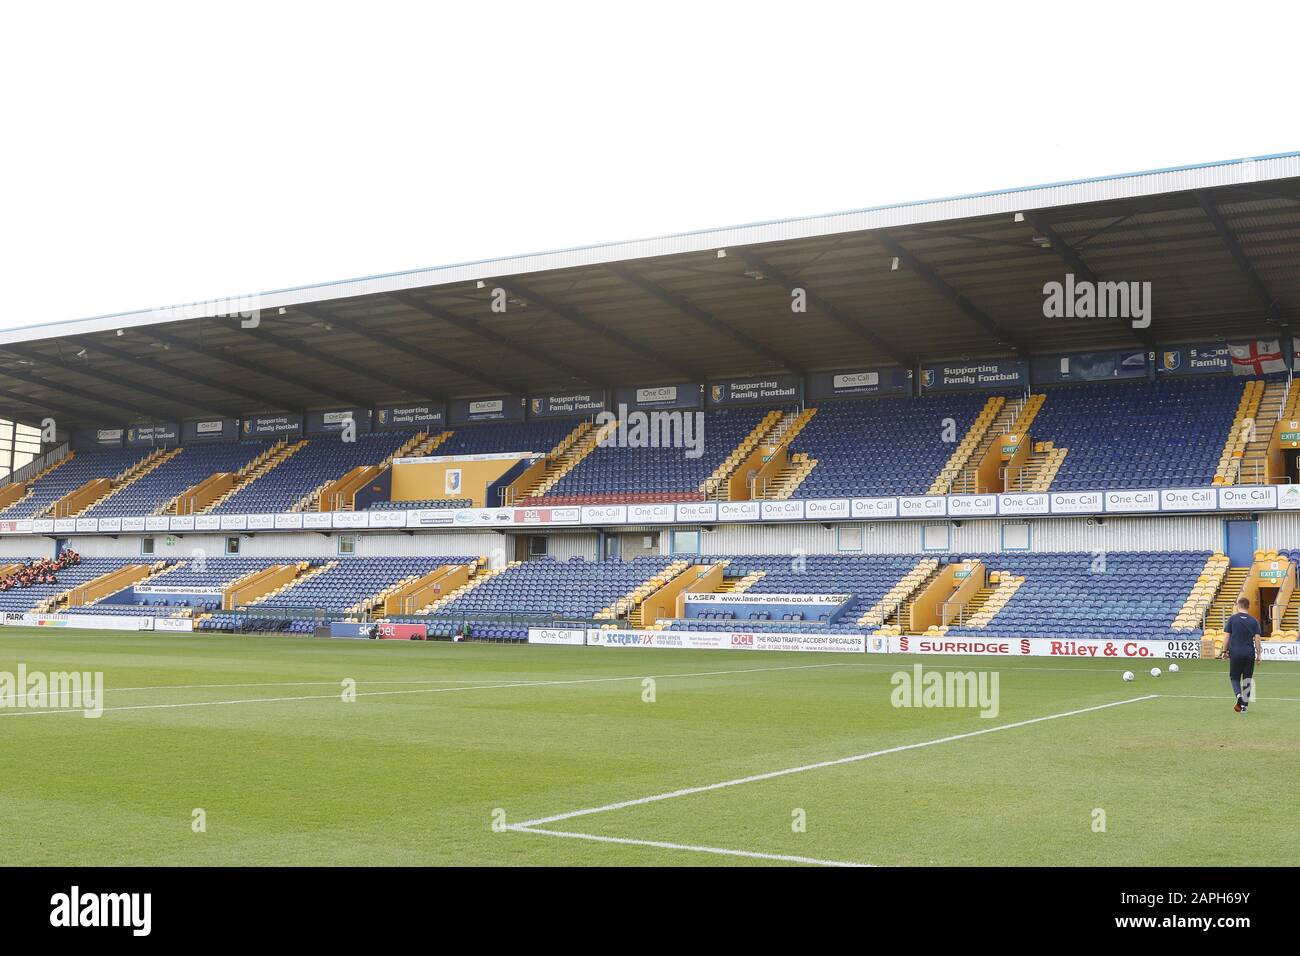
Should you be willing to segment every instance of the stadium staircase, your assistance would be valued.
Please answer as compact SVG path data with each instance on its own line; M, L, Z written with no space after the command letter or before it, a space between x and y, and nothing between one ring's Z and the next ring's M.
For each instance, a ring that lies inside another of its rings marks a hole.
M742 593L749 590L766 576L766 571L757 570L749 572L742 576L732 577L724 577L722 582L714 589L714 593Z
M715 594L725 581L725 574L732 559L724 559L712 562L689 565L677 575L671 577L659 588L644 599L629 615L629 625L636 628L649 627L654 630L682 616L682 599L687 594Z
M1244 451L1239 484L1258 483L1275 483L1275 478L1290 482L1283 450L1297 448L1297 436L1300 432L1300 391L1283 382L1274 381L1268 383L1256 420L1255 441L1248 443ZM1277 401L1278 413L1274 422L1268 407L1270 399ZM1269 389L1275 390L1278 394L1270 396Z
M1293 641L1300 639L1300 595L1293 591L1291 597L1282 614L1280 627L1278 631L1274 633L1273 637L1278 640Z
M1004 396L993 396L988 399L968 431L962 438L944 466L927 491L926 495L946 495L950 492L954 483L964 472L968 463L973 457L977 461L990 442L989 437L1008 427L1014 419L1015 412L1010 408Z
M1229 485L1241 483L1246 447L1255 441L1259 409L1266 386L1262 380L1251 380L1246 382L1220 456L1213 480L1215 485ZM1258 466L1261 455L1256 455L1251 458L1254 465ZM1250 478L1243 483L1251 483Z
M112 478L101 477L91 479L79 487L57 499L39 513L35 517L67 518L76 516L109 495L114 489L127 486L175 455L179 450L154 449Z
M429 605L450 594L469 582L486 564L486 558L480 557L476 562L465 564L444 564L423 575L411 575L393 584L349 609L352 613L368 613L377 619L417 613L418 609Z
M242 472L251 472L277 456L287 447L287 443L282 439L275 442L250 462L239 473L219 472L209 476L186 490L155 510L154 515L183 515L200 513L204 508L213 503L218 495L232 487Z
M55 613L74 607L85 607L124 589L144 582L170 569L168 562L160 561L149 564L133 564L117 568L51 597L37 607L37 613Z
M981 629L986 628L1026 580L1024 576L1018 576L1006 571L994 571L989 573L987 586L978 590L974 597L962 608L960 625L968 628Z
M291 506L290 512L354 511L356 492L391 468L394 458L421 457L427 455L452 436L453 432L448 430L434 435L421 431L414 435L376 465L358 465L341 477L325 482Z
M536 470L531 469L507 490L507 504L515 503L525 505L536 503L595 449L603 438L617 430L617 420L598 427L592 421L582 421L544 458Z
M1015 478L1007 482L1006 490L1025 493L1044 492L1049 490L1067 455L1068 449L1056 448L1051 441L1035 442L1032 452Z
M773 430L767 447L773 450L764 456L765 462L754 478L751 499L774 500L788 500L817 465L818 461L803 452L789 453L789 446L817 412L817 408L807 408L799 412L787 412Z
M937 566L917 585L898 610L895 634L941 634L946 632L948 626L957 626L964 615L965 606L988 584L987 569L980 560ZM944 623L946 613L948 624Z
M764 578L767 572L762 570L750 571L743 575L727 577L726 573L732 559L728 558L718 562L713 566L719 570L719 574L703 586L688 588L693 593L744 593ZM646 627L645 621L651 613L647 609L654 599L648 597L639 607L629 614L629 627ZM659 614L648 628L654 630L668 629L676 618L674 610L673 614ZM705 581L711 568L705 564L694 568L696 581ZM634 619L640 623L630 623Z
M617 600L594 615L595 619L610 620L626 617L630 627L639 628L641 624L640 606L652 595L681 574L691 565L688 561L678 559L672 562L661 571L646 580Z
M767 412L765 416L701 485L699 490L704 493L707 500L720 501L731 500L730 484L732 479L750 459L755 449L762 445L770 446L779 441L776 431L787 421L787 414L777 410Z
M439 573L446 567L440 566L428 575L409 575L392 583L377 593L369 596L353 605L346 608L344 613L359 615L372 615L377 618L385 617L385 605L388 597L395 597L423 579Z
M277 564L255 570L225 585L223 589L222 610L232 610L253 602L266 595L271 591L292 580L307 567L306 561L295 564Z
M468 581L445 594L419 610L417 614L424 615L434 613L446 605L481 585L506 571L520 566L524 562L518 561L513 561L495 569L485 569L481 564L474 567L474 572Z
M907 602L915 593L929 584L938 573L938 559L926 558L921 560L910 570L873 606L863 613L857 622L858 626L879 628L875 633L883 635L896 635L902 632L899 618Z
M75 503L77 510L68 516L77 516L85 513L89 508L106 502L142 478L183 453L183 448L177 447L167 450L159 449L149 455L139 466L124 472L124 476L114 480L101 496Z
M1221 634L1224 622L1233 612L1235 603L1241 595L1250 572L1250 567L1229 568L1225 573L1204 618L1204 631L1206 635Z
M1228 571L1225 580L1208 612L1203 636L1216 640L1216 646L1222 642L1223 623L1234 610L1233 604L1238 597L1246 597L1252 600L1252 611L1263 625L1266 641L1296 641L1297 567L1293 552L1255 551L1252 565L1248 568L1233 568Z
M184 507L187 499L193 502L193 511L171 511L163 513L195 514L211 512L239 491L280 465L308 445L304 438L290 445L282 439L238 472L214 475L185 492L172 503ZM214 497L208 498L206 492L216 492ZM215 479L220 488L209 485Z
M332 569L338 565L339 561L328 561L315 566L304 562L289 566L278 566L282 568L288 567L293 573L286 579L273 584L269 589L250 597L251 592L243 593L235 607L250 607L260 604L289 590L316 576Z
M62 465L72 460L76 453L70 449L64 457L48 465L29 478L19 482L12 482L0 488L0 516L9 508L20 504L30 496L37 481L44 478Z
M1023 399L1005 402L968 454L959 471L953 475L949 470L952 462L938 478L930 493L977 494L1007 491L1027 492L1047 490L1066 455L1065 449L1055 449L1050 442L1034 443L1031 450L1020 451L1026 442L1032 442L1029 431L1047 398L1040 392ZM1005 440L1012 436L1020 436L1009 460L1003 459ZM951 475L950 479L944 489L945 475ZM987 404L981 415L987 414L989 408Z
M1027 405L1024 399L1004 402L993 421L974 448L962 469L952 480L946 492L956 494L973 494L1004 490L1001 486L1002 463L1000 457L1003 438L1010 434L1015 434ZM1041 404L1041 395L1034 395L1033 399L1040 399L1033 411Z
M1208 558L1191 589L1187 598L1172 624L1174 630L1192 632L1201 630L1208 618L1208 613L1215 602L1230 569L1228 556L1217 552ZM1235 601L1241 586L1240 580L1236 592L1229 595L1229 601Z

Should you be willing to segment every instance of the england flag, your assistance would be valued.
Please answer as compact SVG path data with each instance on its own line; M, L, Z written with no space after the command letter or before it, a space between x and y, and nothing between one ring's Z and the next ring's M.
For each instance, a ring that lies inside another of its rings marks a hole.
M1233 374L1241 376L1257 376L1270 373L1286 371L1286 366L1278 340L1265 341L1259 340L1247 344L1229 345Z

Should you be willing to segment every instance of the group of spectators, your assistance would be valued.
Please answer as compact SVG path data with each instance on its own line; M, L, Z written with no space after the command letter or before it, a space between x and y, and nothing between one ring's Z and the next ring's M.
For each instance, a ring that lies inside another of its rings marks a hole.
M58 584L57 572L63 569L81 563L81 555L70 549L65 549L56 560L42 559L27 562L23 567L5 576L0 582L0 592L42 584Z

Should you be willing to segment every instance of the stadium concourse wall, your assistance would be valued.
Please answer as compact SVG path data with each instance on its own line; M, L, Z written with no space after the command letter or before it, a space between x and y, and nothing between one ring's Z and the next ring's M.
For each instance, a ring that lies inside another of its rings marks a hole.
M882 554L1035 552L1122 551L1217 551L1223 544L1223 518L1211 514L1173 517L1107 518L1101 523L1092 518L1052 518L934 522L898 521L832 525L804 524L785 526L743 525L717 526L700 534L700 554L717 556L798 552L813 554L846 553Z
M1218 551L1224 547L1224 517L1215 514L1158 517L1096 518L1031 518L937 521L850 522L834 524L667 526L657 525L621 526L585 531L530 529L525 531L305 532L256 532L81 535L66 540L85 557L187 559L196 549L211 557L227 554L227 539L238 538L241 557L327 558L341 556L340 541L351 541L357 557L409 557L484 554L494 568L516 558L518 537L545 533L548 556L557 561L599 559L603 538L623 536L625 557L633 552L626 538L651 540L649 548L636 553L687 554L715 557L789 553L830 554L1049 553L1091 551ZM1300 539L1300 514L1262 514L1258 520L1260 548L1293 548ZM13 535L0 537L0 558L53 557L57 535ZM145 537L153 539L153 551L145 556L141 545ZM699 533L688 538L689 548L675 532Z
M160 534L154 537L154 551L149 555L142 554L142 535L102 536L79 536L69 543L85 558L139 558L151 560L189 560L197 550L207 557L224 557L228 538L239 537L239 557L294 558L335 558L340 556L339 537L298 533L222 534L191 534L185 535ZM437 534L365 534L355 536L355 557L434 557L479 554L487 556L497 565L505 562L507 540L497 533L466 532ZM56 538L41 536L0 538L0 558L53 557Z

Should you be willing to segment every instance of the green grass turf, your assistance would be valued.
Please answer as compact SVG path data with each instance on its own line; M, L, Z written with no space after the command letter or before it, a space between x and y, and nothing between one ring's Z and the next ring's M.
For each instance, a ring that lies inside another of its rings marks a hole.
M11 864L471 864L738 865L757 860L492 830L497 807L510 823L968 732L1153 693L1169 696L842 765L580 817L546 826L583 833L873 864L1293 864L1300 854L1295 804L1300 772L1300 668L1261 666L1258 702L1246 717L1233 714L1222 662L1181 662L1182 673L1153 679L1137 665L1093 660L927 658L926 668L999 672L1000 714L987 720L971 710L894 708L889 675L918 663L917 657L720 652L131 634L0 628L0 671L104 671L107 711L98 719L0 709L0 861ZM656 701L643 702L642 677L656 676ZM357 702L341 701L342 680L357 680ZM206 811L206 833L191 832L193 809ZM1106 832L1093 832L1094 808L1106 812ZM806 833L791 829L795 810L806 815ZM1131 685L1118 678L1127 665L1139 673Z

